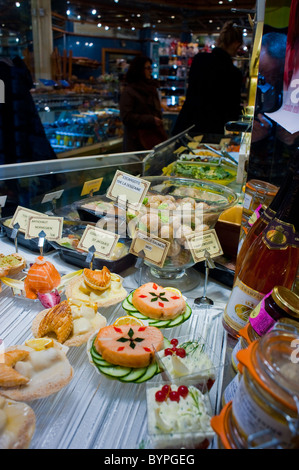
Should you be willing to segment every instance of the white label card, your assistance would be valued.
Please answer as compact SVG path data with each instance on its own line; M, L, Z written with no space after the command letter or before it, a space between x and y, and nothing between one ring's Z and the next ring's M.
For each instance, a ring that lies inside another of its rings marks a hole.
M207 249L211 258L219 256L223 254L223 251L221 246L217 235L215 229L210 230L204 231L201 234L189 236L186 240L195 262L200 262L206 260L205 254L204 254Z
M142 179L123 172L119 170L117 170L114 177L112 182L107 192L106 197L115 201L119 200L124 202L123 203L127 203L128 208L137 209L141 205L150 185L150 182Z
M144 231L136 230L129 252L133 254L138 257L143 250L144 255L144 259L160 267L163 267L170 245L170 242L167 241L158 237L148 236Z
M93 245L97 254L110 258L120 237L118 234L89 225L87 225L81 238L78 244L77 248L81 249L84 251L88 252Z
M56 200L60 198L64 191L65 190L59 190L61 191L57 191L50 193L45 194L41 202L43 203L50 202L54 200Z
M6 196L1 196L0 199L0 208L4 207L6 203L7 196L5 195Z
M25 235L25 239L38 238L41 231L45 231L45 238L48 240L56 240L60 239L62 235L63 221L63 217L45 217L47 216L42 217L36 216L38 217L29 217L28 222L26 229Z
M35 211L26 208L21 206L18 206L11 220L9 227L12 228L17 222L20 226L19 231L25 233L27 229L28 222L30 217L36 216L43 217L47 217L45 214Z

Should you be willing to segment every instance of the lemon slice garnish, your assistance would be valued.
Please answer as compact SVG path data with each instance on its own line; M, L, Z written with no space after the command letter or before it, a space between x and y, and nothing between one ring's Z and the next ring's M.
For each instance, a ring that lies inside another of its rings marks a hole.
M6 277L2 277L1 280L4 284L10 287L22 290L24 290L24 282L20 280L8 278Z
M76 277L81 275L83 273L83 269L76 271L67 274L61 277L61 281L59 286L58 289L64 287L65 283L66 284L72 279Z
M172 360L173 373L177 376L179 376L179 377L188 375L190 372L188 368L179 357L174 354L171 358Z
M32 348L37 351L40 351L48 348L53 346L54 342L53 343L53 339L49 338L37 338L35 339L26 340L25 342L25 345Z
M144 324L141 320L134 317L127 315L129 316L123 316L118 318L113 324L114 326L127 325L135 325L144 326Z
M165 287L164 289L168 291L170 291L178 295L178 296L182 296L182 295L181 291L176 288L172 287Z

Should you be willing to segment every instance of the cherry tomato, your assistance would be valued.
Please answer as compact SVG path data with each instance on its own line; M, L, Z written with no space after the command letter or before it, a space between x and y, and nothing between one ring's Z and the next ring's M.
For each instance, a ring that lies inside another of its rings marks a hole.
M171 391L169 395L169 399L172 401L174 401L179 402L180 398L180 396L178 392L176 391Z
M186 352L184 348L177 348L176 352L177 356L178 356L182 358L186 357Z
M160 390L158 390L155 394L155 400L158 402L163 402L165 399L165 394Z
M166 397L168 396L171 391L171 386L167 384L163 386L162 389L161 389L165 396Z
M183 399L184 397L185 399L188 394L188 390L187 386L183 385L179 386L177 391L179 395L183 397Z
M165 357L166 356L174 354L173 353L172 349L170 348L166 348L164 352Z
M178 344L178 340L175 338L173 338L170 342L173 346L177 346Z

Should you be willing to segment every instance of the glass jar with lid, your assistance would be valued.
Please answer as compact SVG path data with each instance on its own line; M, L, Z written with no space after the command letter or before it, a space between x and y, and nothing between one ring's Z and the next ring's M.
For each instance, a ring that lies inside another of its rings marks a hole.
M299 296L294 292L283 286L275 286L271 292L264 297L252 311L249 316L249 321L243 328L239 330L239 337L238 341L233 349L231 358L232 366L236 372L238 363L237 356L238 351L245 348L253 341L261 337L273 328L276 323L285 318L299 327Z
M226 404L219 415L212 418L211 424L218 436L220 442L219 447L235 449L240 448L255 448L288 449L299 448L299 334L277 328L269 332L261 338L251 343L247 349L241 350L238 354L242 375L237 389L232 401Z

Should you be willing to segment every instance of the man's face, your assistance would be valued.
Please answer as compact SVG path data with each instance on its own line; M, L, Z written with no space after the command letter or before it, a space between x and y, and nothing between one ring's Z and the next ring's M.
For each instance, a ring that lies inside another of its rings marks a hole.
M281 81L283 72L283 68L279 60L269 56L265 48L262 47L261 49L259 67L259 73L264 77L266 82L271 85L274 86Z

